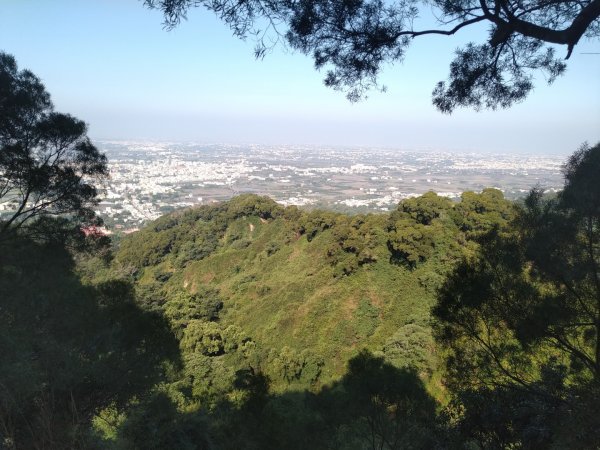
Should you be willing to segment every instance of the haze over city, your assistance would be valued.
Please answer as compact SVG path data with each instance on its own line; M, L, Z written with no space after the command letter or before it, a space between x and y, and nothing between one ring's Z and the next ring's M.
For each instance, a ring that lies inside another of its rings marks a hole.
M112 141L98 141L98 146L109 158L110 177L106 182L98 210L109 229L131 231L172 210L227 200L237 195L251 193L270 196L280 204L325 209L349 213L393 211L400 201L434 191L457 202L464 191L478 191L490 187L498 188L508 199L522 199L533 186L557 193L563 185L561 169L564 158L557 156L492 155L433 151L413 152L366 147L356 148L312 146L240 145L214 145Z
M368 99L352 105L343 94L323 86L324 73L315 71L311 59L277 46L261 60L255 60L252 40L240 41L209 12L202 9L191 10L188 20L172 31L163 30L161 13L144 9L138 0L58 0L54 2L5 0L0 9L0 40L4 51L18 55L19 64L38 75L50 91L57 110L68 112L88 122L91 138L184 141L231 144L236 143L311 145L374 146L411 150L438 150L567 155L585 141L594 142L600 138L600 56L597 42L582 41L569 60L566 74L549 87L538 73L534 92L524 101L508 110L486 111L457 110L451 115L443 115L431 105L431 92L437 81L446 79L454 48L471 40L480 40L487 32L486 26L465 28L452 37L425 37L414 41L403 63L385 68L379 79L388 92L371 91ZM431 12L422 10L422 23L431 22ZM557 47L560 56L567 50Z

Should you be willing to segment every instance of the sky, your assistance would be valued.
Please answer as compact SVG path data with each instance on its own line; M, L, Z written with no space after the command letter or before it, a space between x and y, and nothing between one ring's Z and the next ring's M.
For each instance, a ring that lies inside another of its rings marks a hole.
M384 68L380 81L388 87L387 93L371 92L367 100L352 104L343 95L322 85L324 74L316 71L310 58L278 46L262 60L254 59L254 43L233 38L231 31L208 11L197 9L175 30L165 31L160 12L146 10L140 0L0 0L0 50L15 55L20 68L30 69L43 81L52 98L57 111L68 112L88 123L90 137L97 139L192 141L203 143L365 146L418 150L472 151L551 155L568 155L586 141L593 145L600 140L600 53L600 41L582 42L568 61L567 73L549 87L540 73L534 91L524 102L506 110L476 112L464 109L444 116L431 105L431 92L437 82L446 79L454 50L468 41L481 41L486 35L485 27L467 29L452 37L428 36L414 40L403 63Z

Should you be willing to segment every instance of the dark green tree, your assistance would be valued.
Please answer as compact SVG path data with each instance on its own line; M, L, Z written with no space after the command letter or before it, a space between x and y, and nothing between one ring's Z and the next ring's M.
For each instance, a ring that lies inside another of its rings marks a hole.
M377 86L377 78L383 64L403 61L406 51L413 39L427 35L449 36L475 24L484 23L491 27L485 42L471 43L456 51L456 59L451 63L448 83L440 82L433 92L433 102L442 112L451 112L457 107L489 108L506 107L524 99L533 87L533 71L542 71L550 83L565 70L565 63L556 57L552 43L566 46L566 60L570 57L574 48L583 37L596 38L600 35L600 0L507 1L503 0L420 0L346 0L340 1L320 0L143 0L147 7L159 9L164 13L166 27L171 28L177 25L191 7L203 7L213 12L233 29L234 35L242 38L253 34L257 39L256 56L262 56L274 43L284 40L294 49L313 57L317 69L328 68L324 83L332 88L346 90L349 100L360 99L370 87ZM421 10L432 7L440 27L420 30L414 26Z
M166 394L158 392L131 409L126 420L118 431L117 442L119 448L132 449L160 450L165 449L192 450L210 450L216 447L209 440L206 421L202 414L197 412L181 413Z
M418 223L424 225L430 225L433 220L448 212L452 207L452 202L447 198L439 196L434 192L430 191L421 196L404 200L398 205L398 210L407 214Z
M406 265L411 268L415 267L420 263L428 259L433 253L435 244L434 233L431 227L416 223L409 219L401 219L395 221L390 227L390 231L388 245L393 260Z
M461 196L461 202L457 204L451 214L453 219L462 231L469 237L476 237L487 232L494 227L501 227L515 217L514 204L504 199L503 193L497 189L487 188L480 193L466 191Z
M586 146L572 156L565 168L565 188L556 198L547 198L538 190L532 190L509 229L496 229L481 238L481 252L459 265L441 290L434 314L438 321L437 336L450 352L448 363L450 385L467 401L467 418L489 418L478 430L500 446L507 445L507 437L512 444L546 446L558 441L562 427L540 428L539 423L559 423L561 418L579 424L570 436L569 447L577 447L600 442L597 418L589 421L590 405L599 400L600 374L600 204L598 176L600 172L600 145L591 148ZM498 405L498 398L508 401L492 416L480 413L484 396L490 405ZM525 405L529 411L518 426L514 422L519 412L516 404ZM473 404L479 412L468 411Z
M78 229L81 224L95 223L96 219L92 208L97 200L97 189L95 184L108 174L106 159L89 140L85 123L69 115L55 112L50 97L40 80L28 70L19 70L13 57L5 53L0 53L0 205L8 212L0 216L0 241L17 230L46 237L47 233L60 231L67 225ZM47 221L48 217L61 217L60 221Z
M174 330L178 333L189 325L192 320L217 321L219 317L219 314L223 307L223 301L220 299L218 291L210 288L202 288L198 293L192 294L185 292L180 292L169 298L164 310L164 314L170 321Z
M436 241L440 241L443 235L447 233L447 227L440 223L440 217L447 216L453 207L451 201L432 192L428 192L422 196L403 200L395 211L390 214L387 228L389 232L388 247L394 261L404 264L411 268L415 268L418 264L427 260L434 252Z
M85 286L73 272L73 260L69 252L55 243L38 243L19 237L9 241L4 248L7 253L0 268L0 398L0 449L48 449L89 448L93 445L90 430L93 417L108 406L122 413L134 397L141 398L156 384L164 378L164 361L178 362L177 344L164 318L156 314L142 311L136 303L132 286L125 281L111 280L95 286Z

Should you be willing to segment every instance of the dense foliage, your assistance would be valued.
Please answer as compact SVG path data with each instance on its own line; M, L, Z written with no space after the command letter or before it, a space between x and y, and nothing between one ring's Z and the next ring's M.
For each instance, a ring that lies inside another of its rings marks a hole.
M62 234L78 230L81 225L95 224L97 221L92 207L97 203L97 183L108 174L106 159L89 140L85 123L70 115L55 112L49 94L39 79L28 70L19 70L13 57L0 51L0 207L1 211L8 210L0 220L0 244L16 231L47 240L51 238L60 239Z
M72 257L58 244L37 244L28 239L18 238L5 245L0 268L0 429L0 448L38 449L49 448L86 448L92 445L90 423L97 412L108 407L122 411L134 396L144 394L162 378L162 360L178 361L176 344L162 316L141 310L135 301L132 286L124 281L113 280L86 287L74 273Z
M464 197L470 206L457 205L433 193L404 201L392 215L366 215L349 216L321 211L303 212L294 207L284 208L268 199L251 195L237 197L226 203L187 210L163 217L145 229L123 241L113 266L123 273L132 273L142 301L148 309L162 311L171 321L182 342L194 356L194 364L204 364L203 387L208 373L219 379L232 378L236 370L248 365L260 367L280 389L289 384L305 388L340 377L357 344L379 351L388 348L396 354L403 345L390 342L415 333L396 333L405 326L417 327L430 335L429 310L434 300L434 291L452 265L461 255L472 251L471 235L499 223L506 223L512 208L499 191L487 190L480 194L466 193ZM222 361L215 365L215 359L228 361L229 375L224 375Z
M581 148L565 167L565 190L549 198L536 189L520 205L506 201L497 189L465 193L457 203L431 193L402 201L391 214L349 216L325 211L284 208L264 196L243 195L223 203L173 212L123 240L114 255L69 254L59 241L37 242L25 236L11 238L0 262L0 351L0 441L5 448L118 448L247 449L554 448L595 448L599 445L598 325L600 317L598 182L600 146Z
M103 431L118 443L147 442L142 417L152 423L155 405L171 401L174 424L160 439L193 439L181 431L197 420L206 432L204 444L227 448L401 448L410 444L421 448L437 445L446 431L437 411L450 395L440 383L442 357L434 342L429 311L435 302L435 292L455 264L478 248L473 238L498 226L505 226L515 213L514 205L503 199L501 192L491 189L479 193L464 193L462 202L454 203L432 192L403 201L392 214L350 216L324 211L302 211L294 207L283 208L268 198L245 194L224 203L181 211L162 217L143 230L124 239L111 264L91 261L82 270L96 280L117 275L135 284L138 304L167 318L178 341L183 367L162 384L155 400L135 406L131 418L115 431Z
M105 159L87 140L82 122L54 112L42 84L30 72L17 70L14 59L0 53L0 202L15 202L17 209L0 227L0 449L268 449L599 448L600 436L600 145L583 147L565 164L565 190L552 197L535 188L521 205L508 202L496 188L464 193L457 204L432 192L402 201L391 214L349 216L325 211L284 208L264 196L242 195L224 203L178 211L157 220L141 231L123 239L114 255L93 233L86 242L103 250L93 256L71 240L70 225L82 225L97 192L89 180L105 173Z
M448 381L467 406L466 415L471 434L489 445L502 446L520 442L527 447L563 447L592 448L600 442L597 419L592 417L600 401L600 221L600 195L597 177L600 172L600 144L592 148L585 146L571 157L565 168L565 188L556 198L546 198L536 189L530 193L511 227L492 231L482 238L480 251L473 258L465 259L448 278L441 291L434 314L439 320L438 333L440 341L450 349ZM486 402L503 405L492 413ZM572 432L576 422L577 433Z

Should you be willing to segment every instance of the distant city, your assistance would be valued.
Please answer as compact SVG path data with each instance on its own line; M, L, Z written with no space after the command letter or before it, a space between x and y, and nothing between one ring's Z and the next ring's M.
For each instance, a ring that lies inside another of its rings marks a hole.
M431 190L452 199L458 199L463 191L480 191L488 186L500 189L507 198L515 199L523 196L533 187L538 186L553 192L560 190L563 183L561 167L565 160L561 157L502 155L490 155L471 153L452 153L439 151L419 152L372 148L344 148L288 146L234 145L212 145L118 141L96 141L96 145L108 155L111 176L104 187L98 213L104 218L108 229L131 231L160 216L176 209L225 200L242 193L254 193L267 196L284 205L296 205L300 207L323 208L352 213L390 211L403 199L420 195Z

